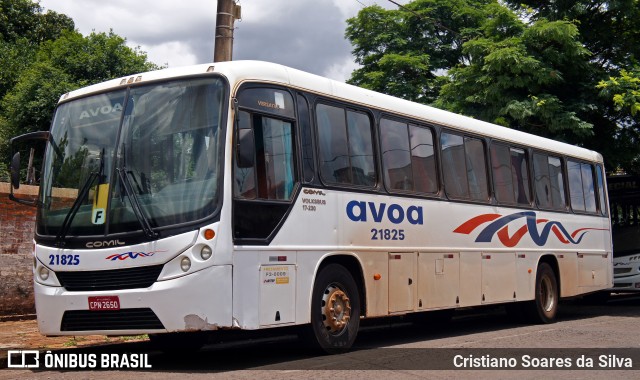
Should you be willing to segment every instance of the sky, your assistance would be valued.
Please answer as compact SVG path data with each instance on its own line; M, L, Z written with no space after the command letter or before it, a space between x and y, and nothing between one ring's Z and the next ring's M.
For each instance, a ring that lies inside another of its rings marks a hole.
M345 81L357 66L351 54L352 47L344 35L347 19L354 16L365 6L376 4L391 9L397 7L387 0L241 0L237 2L242 6L242 19L236 21L235 28L233 60L254 59L278 63L341 81ZM155 63L172 67L211 62L213 58L215 21L218 1L192 0L40 0L41 7L65 14L74 20L76 29L85 35L95 32L112 32L127 39L127 46L139 47L146 52L149 60ZM403 0L398 3L406 4L409 0Z

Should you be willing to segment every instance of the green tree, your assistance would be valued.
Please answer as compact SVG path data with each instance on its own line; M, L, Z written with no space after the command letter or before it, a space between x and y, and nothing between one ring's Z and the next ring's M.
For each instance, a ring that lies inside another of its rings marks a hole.
M640 129L638 125L640 121L640 67L636 66L629 71L622 69L618 77L611 77L606 80L602 80L597 86L601 91L601 97L607 101L611 100L613 104L617 122L616 145L618 152L616 156L621 163L620 165L625 171L635 173L640 173L640 155L637 148L640 144Z
M61 95L71 90L117 77L124 76L134 73L153 70L159 68L154 64L146 61L146 54L138 50L127 47L125 39L112 33L93 33L85 37L74 31L64 31L58 40L44 42L36 54L35 62L19 76L16 85L4 98L1 104L4 111L5 137L33 131L49 129L50 119L56 104Z
M631 71L621 70L619 77L611 77L607 80L601 81L597 86L601 91L601 95L608 99L612 99L616 107L616 110L635 118L640 116L638 112L640 109L640 67L634 67Z
M378 6L364 7L357 16L347 21L346 37L351 41L356 62L362 67L355 70L348 82L352 84L411 100L428 104L436 99L441 85L440 74L462 61L462 43L480 24L484 16L482 7L493 0L417 0L398 10L386 10Z
M638 0L615 0L611 1L579 0L568 1L542 0L507 0L506 3L533 20L541 19L556 20L572 20L578 29L580 42L590 51L589 70L584 73L583 83L589 85L580 89L580 95L589 106L581 113L581 117L593 125L593 135L584 142L585 146L599 151L603 154L610 169L621 168L630 171L637 171L640 152L637 147L639 142L637 137L640 132L637 118L629 118L629 112L623 112L616 100L598 85L612 77L625 77L627 73L632 73L637 66L640 55L640 7Z
M0 141L4 142L0 148L7 160L8 156L8 138L36 130L48 130L53 112L59 97L63 94L77 88L134 73L158 69L156 65L147 61L146 54L137 49L127 48L125 39L112 33L93 33L85 37L74 31L63 31L60 37L54 41L46 41L42 43L31 65L19 75L15 85L5 96L0 103L2 114L0 118Z
M0 99L14 86L21 72L27 68L33 60L40 44L45 41L55 40L65 31L74 31L74 23L72 19L65 15L50 11L42 13L43 9L39 4L29 0L0 0L0 68Z
M469 60L448 71L450 80L442 89L436 105L448 109L484 120L533 133L576 143L592 133L592 124L580 117L582 110L590 106L579 94L585 88L584 73L589 71L589 53L578 40L578 30L573 23L565 21L548 21L543 19L527 24L514 12L498 4L491 4L486 7L487 15L480 29L483 33L463 43L463 52Z
M346 35L354 46L354 55L362 67L353 73L350 82L357 85L419 101L491 122L584 146L602 152L609 169L630 167L638 154L637 143L638 128L636 120L623 113L597 84L611 77L621 77L621 68L630 71L637 63L640 32L640 8L637 0L600 1L588 0L567 1L545 0L470 1L440 2L436 0L412 1L404 9L385 11L378 8L364 8L357 17L350 20ZM400 64L395 64L395 57L401 57ZM412 19L422 22L409 25Z

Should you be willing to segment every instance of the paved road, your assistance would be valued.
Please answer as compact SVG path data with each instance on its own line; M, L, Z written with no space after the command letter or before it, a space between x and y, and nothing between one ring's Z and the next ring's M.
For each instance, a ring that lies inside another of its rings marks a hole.
M640 378L640 296L616 297L605 305L587 305L573 302L563 304L557 323L550 325L520 325L511 321L501 309L479 309L458 313L451 323L435 325L421 321L413 322L397 319L383 319L374 321L363 328L352 352L344 355L323 356L301 349L298 340L292 335L277 337L252 336L242 341L211 343L199 352L164 354L158 351L148 342L125 343L113 345L54 351L55 355L74 353L78 355L94 355L98 361L103 354L115 353L121 358L124 353L146 354L152 369L117 371L86 371L50 370L44 371L0 370L0 380L17 378L58 379L113 379L132 378L139 379L172 378L189 379L210 378L255 379L342 378L346 377L395 379L414 378L533 379L548 378L623 379ZM490 369L480 371L481 360L489 364L515 365L544 368L536 370ZM454 364L463 365L466 361L471 370L456 369ZM623 367L618 370L603 370L599 368L603 363L608 367ZM577 370L579 365L588 366L593 359L592 368ZM631 363L633 369L623 369Z

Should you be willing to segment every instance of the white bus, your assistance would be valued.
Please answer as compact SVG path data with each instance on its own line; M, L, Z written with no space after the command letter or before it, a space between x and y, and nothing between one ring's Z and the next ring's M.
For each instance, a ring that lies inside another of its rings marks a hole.
M560 300L612 287L612 248L601 154L344 84L275 64L239 61L153 71L91 86L62 95L50 131L14 138L14 146L32 138L47 139L40 184L34 254L35 297L40 331L45 335L146 334L158 340L184 332L225 329L261 329L304 324L312 343L329 352L345 351L354 343L361 319L504 303L542 324L554 321ZM13 159L13 186L18 186L19 157ZM71 199L60 197L62 189Z
M640 291L640 177L629 175L614 175L607 178L607 182L610 195L610 208L612 223L613 253L614 292L635 292Z

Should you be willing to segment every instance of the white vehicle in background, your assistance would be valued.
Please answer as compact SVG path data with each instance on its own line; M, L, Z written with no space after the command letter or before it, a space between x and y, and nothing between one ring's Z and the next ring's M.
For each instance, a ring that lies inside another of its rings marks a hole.
M61 96L50 130L13 138L12 184L19 187L20 146L31 139L46 141L39 197L31 201L37 208L34 260L35 296L40 331L47 335L129 335L146 333L156 340L180 336L173 333L227 329L256 330L304 324L312 343L331 353L349 349L357 336L360 319L493 304L509 304L539 324L555 321L559 300L613 287L611 235L601 155L596 152L476 120L270 63L238 61L162 70L134 75L76 90ZM60 187L74 199L58 197Z
M615 175L607 178L609 194L611 218L612 222L613 254L614 292L640 291L640 177L628 175Z

